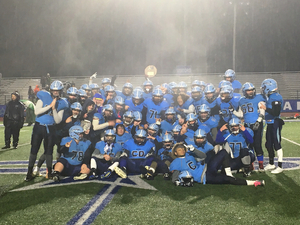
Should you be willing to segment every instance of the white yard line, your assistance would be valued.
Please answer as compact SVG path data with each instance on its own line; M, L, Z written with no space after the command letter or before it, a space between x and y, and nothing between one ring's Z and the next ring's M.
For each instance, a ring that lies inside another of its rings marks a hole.
M298 146L300 146L300 144L291 140L288 139L284 137L281 138L292 143Z

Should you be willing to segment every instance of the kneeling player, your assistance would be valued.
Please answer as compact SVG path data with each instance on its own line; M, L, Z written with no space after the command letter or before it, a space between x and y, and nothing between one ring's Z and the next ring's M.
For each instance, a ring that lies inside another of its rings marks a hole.
M62 138L61 144L60 153L63 153L63 156L59 158L54 166L54 170L51 175L52 175L53 180L58 181L60 180L60 175L65 176L73 176L79 173L85 174L89 170L85 164L82 164L85 154L91 144L90 140L83 140L83 135L84 131L81 126L75 125L69 129L69 137Z
M110 129L105 131L104 141L99 141L101 142L96 143L95 149L92 155L90 167L91 169L91 178L96 178L98 174L99 175L102 174L101 179L105 178L109 178L114 171L116 171L118 175L119 168L116 168L119 164L118 160L122 152L122 147L120 144L116 143L116 134L114 130ZM126 177L126 175L122 174L119 175L124 178Z
M147 172L145 167L150 166L152 162L154 159L153 152L154 154L154 147L155 145L145 138L148 136L145 130L138 130L135 134L133 139L131 139L124 143L123 147L124 151L121 158L120 159L120 167L125 173L129 172L130 173L144 174Z

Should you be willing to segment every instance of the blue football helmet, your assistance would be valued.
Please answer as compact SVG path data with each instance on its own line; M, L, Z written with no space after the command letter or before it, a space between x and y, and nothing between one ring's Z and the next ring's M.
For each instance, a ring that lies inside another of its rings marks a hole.
M75 102L70 106L71 110L77 110L82 111L82 107L80 103L79 102Z
M123 85L122 89L122 93L127 96L130 96L132 93L133 89L133 85L131 83L127 82ZM126 87L126 91L125 89ZM129 89L131 90L128 90Z
M109 111L111 114L112 116L113 110L113 106L111 104L107 104L103 106L102 111L102 115L105 115L105 111Z
M156 136L158 134L159 128L157 124L153 123L149 125L148 128L148 133L152 136ZM155 131L152 133L153 134L149 133L149 130Z
M215 92L216 92L214 85L210 84L208 84L205 88L204 90L205 98L208 102L211 102L215 100L216 98ZM211 96L207 96L212 93L213 95Z
M85 90L89 90L90 92L91 89L88 84L84 84L79 88Z
M159 103L163 101L163 93L161 89L155 89L152 94L152 99L154 103Z
M142 113L138 111L134 111L133 113L134 117L134 121L142 121Z
M172 135L168 133L162 136L162 142L165 149L171 149L173 147L174 143L174 139Z
M105 86L104 91L107 92L114 92L115 90L116 89L112 86L110 85L106 85L108 86Z
M77 125L73 126L69 129L69 136L74 139L79 140L81 140L80 134L83 134L84 132L83 128L81 126Z
M77 91L77 95L79 95L81 97L87 97L86 91L84 89L80 89Z
M94 83L90 84L89 87L91 89L95 89L99 90L99 88L98 84Z
M223 76L225 78L223 79L230 78L231 78L232 81L235 80L235 71L231 69L230 69L226 70L226 71Z
M109 144L114 143L116 139L116 134L114 129L109 129L105 131L104 141Z
M188 128L193 129L196 127L198 127L198 120L197 116L193 113L189 113L186 117L186 121L187 121Z
M142 99L143 98L143 94L142 90L136 90L136 89L133 91L132 98L137 99Z
M202 98L203 94L202 93L202 89L198 86L196 86L192 88L191 92L192 98L196 101L200 100Z
M179 175L176 181L175 180L175 184L176 186L193 187L194 180L190 172L186 170L184 171L182 171Z
M237 118L233 118L229 121L228 125L229 123L229 126L230 132L235 134L239 133L239 127L241 124L241 120Z
M122 106L125 105L125 101L124 98L123 98L120 96L116 96L114 101L116 105L117 104L122 105Z
M205 131L201 129L197 129L194 134L194 138L206 138L206 134L207 135Z
M177 87L179 88L183 88L187 89L187 84L183 81L182 81L178 83Z
M153 89L153 85L152 81L148 80L146 80L143 84L143 89L145 93L151 93ZM146 88L146 86L151 86L151 88Z
M70 95L77 95L78 89L75 87L71 87L67 90L67 94Z
M134 142L139 145L144 145L146 141L147 133L145 130L141 129L137 130L134 136ZM141 140L136 139L138 138Z
M101 82L102 85L106 84L110 84L111 83L111 79L109 78L103 78Z
M226 80L222 80L220 83L220 88L223 88L225 86L231 86L232 88L232 83L231 82Z
M174 132L180 132L182 127L180 126L182 125L175 125L177 126L173 127L172 132L174 136Z
M242 86L242 90L243 94L246 98L252 98L256 95L256 91L255 87L252 83L248 82L247 82ZM252 95L247 94L247 91L251 91L252 89L253 91Z
M231 98L232 100L233 94L233 88L230 86L225 86L221 88L220 94L221 100L226 102L230 100Z
M132 111L126 111L123 115L123 123L127 125L129 125L133 123L134 119L134 115Z
M209 106L205 104L201 104L203 105L199 105L201 106L196 108L198 116L199 116L201 122L206 121L210 116L210 111L211 111ZM202 113L207 113L207 115L206 115Z
M168 108L165 112L165 115L175 114L173 115L177 114L176 113L173 107Z
M277 92L278 88L277 82L273 79L270 78L266 79L262 82L261 86L262 94L269 96L271 94L275 92Z
M50 90L57 91L62 91L64 87L62 82L58 80L56 80L52 82L50 86Z

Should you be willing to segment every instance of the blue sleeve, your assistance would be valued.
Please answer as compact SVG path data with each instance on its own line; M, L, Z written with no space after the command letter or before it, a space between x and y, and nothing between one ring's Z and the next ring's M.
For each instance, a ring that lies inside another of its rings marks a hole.
M226 142L225 141L225 137L224 139L222 132L219 130L216 137L216 141L215 142L219 144L222 143Z
M244 135L246 139L246 142L251 144L252 142L253 144L253 138L251 134L249 133L247 129L244 131L240 131L243 132Z

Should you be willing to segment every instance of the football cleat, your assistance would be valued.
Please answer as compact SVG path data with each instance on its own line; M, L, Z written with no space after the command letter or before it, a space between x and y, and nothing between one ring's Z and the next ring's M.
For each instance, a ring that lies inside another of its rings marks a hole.
M148 180L154 180L154 174L152 170L148 170L146 174L145 173L145 178Z
M265 171L264 167L263 162L259 162L259 167L258 171L260 172L264 172Z
M56 182L60 182L60 178L59 173L58 171L53 171L51 174L52 179Z
M102 174L100 178L103 179L109 178L112 174L112 171L110 170L108 170Z
M2 149L9 149L11 147L9 146L6 146L2 147Z
M121 168L117 167L115 169L115 173L122 178L127 178L126 168L125 167Z
M260 186L265 186L265 181L263 180L258 180L254 182L254 185L255 187Z
M37 177L41 177L42 175L40 171L40 168L37 166L36 166L33 171L32 174L33 176Z
M28 182L34 179L35 178L31 173L27 173L27 174L24 180L27 182Z
M270 172L273 174L278 174L283 172L283 169L281 167L277 167L277 168Z
M88 175L83 173L79 173L78 175L73 177L74 180L82 180L86 179Z
M96 169L94 168L92 168L88 177L90 181L91 180L99 178L98 177L97 172L96 174Z
M273 170L276 168L274 164L273 165L269 164L267 166L266 165L264 169L266 170L264 171Z
M164 180L170 180L170 178L171 178L169 173L164 173L163 176Z
M247 171L249 172L244 172L243 175L244 177L248 177L251 176L251 171Z

